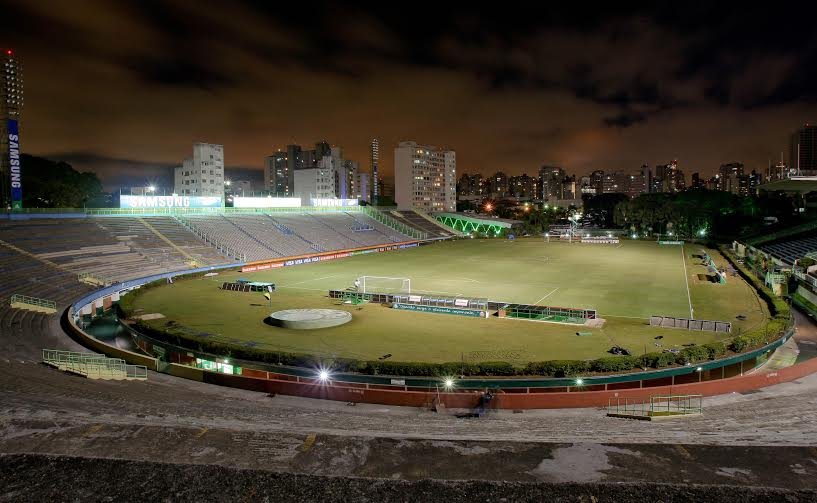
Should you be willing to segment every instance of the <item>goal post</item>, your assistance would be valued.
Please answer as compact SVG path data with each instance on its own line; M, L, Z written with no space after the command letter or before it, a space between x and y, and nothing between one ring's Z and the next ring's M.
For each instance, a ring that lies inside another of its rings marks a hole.
M363 276L362 276L357 278L356 283L359 292L366 293L411 293L411 282L410 278L402 277Z

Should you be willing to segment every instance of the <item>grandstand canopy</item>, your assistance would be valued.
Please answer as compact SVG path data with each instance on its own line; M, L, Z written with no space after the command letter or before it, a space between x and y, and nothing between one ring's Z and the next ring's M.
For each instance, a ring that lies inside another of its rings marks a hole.
M489 218L480 216L461 213L435 213L436 219L444 224L457 230L467 233L474 232L484 232L488 231L498 233L503 229L509 229L520 222L516 220L495 218Z

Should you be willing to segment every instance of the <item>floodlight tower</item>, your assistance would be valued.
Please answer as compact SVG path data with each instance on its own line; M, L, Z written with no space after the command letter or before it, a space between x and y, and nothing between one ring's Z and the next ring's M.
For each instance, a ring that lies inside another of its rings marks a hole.
M581 212L574 212L568 219L570 223L569 238L569 242L572 243L572 239L578 232L579 222L582 216Z

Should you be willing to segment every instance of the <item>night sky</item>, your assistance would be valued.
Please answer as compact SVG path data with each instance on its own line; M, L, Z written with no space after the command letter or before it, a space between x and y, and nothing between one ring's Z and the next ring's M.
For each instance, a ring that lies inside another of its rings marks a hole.
M260 171L264 156L292 142L308 145L322 139L343 147L346 156L368 167L368 143L374 135L380 138L383 171L390 173L395 143L406 138L457 150L459 172L534 174L542 164L560 165L570 173L585 174L594 169L634 169L678 159L682 170L712 175L722 162L743 161L749 169L763 169L787 150L788 135L802 123L817 120L817 2L755 6L753 2L713 7L687 2L618 10L601 10L585 2L558 2L576 7L547 7L531 10L502 1L481 9L478 3L397 4L386 2L358 6L301 2L145 2L0 1L0 47L13 47L25 65L25 105L21 146L26 152L71 162L76 169L97 171L107 187L159 179L190 153L194 140L225 144L226 165Z

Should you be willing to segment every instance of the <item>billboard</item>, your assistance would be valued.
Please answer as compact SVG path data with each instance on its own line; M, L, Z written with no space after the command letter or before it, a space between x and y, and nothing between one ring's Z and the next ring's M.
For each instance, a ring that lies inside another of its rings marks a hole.
M223 202L221 197L213 196L209 197L199 196L181 196L177 195L163 196L144 196L120 195L120 208L125 209L153 209L176 208L219 208L223 206Z
M22 190L21 167L19 139L19 134L18 121L9 119L7 124L8 130L10 173L11 199L12 209L22 209Z
M358 206L358 199L338 199L334 198L330 199L326 198L310 198L311 206L316 207L337 207Z
M288 198L282 197L235 197L233 201L234 208L297 208L301 207L301 197L292 197Z

